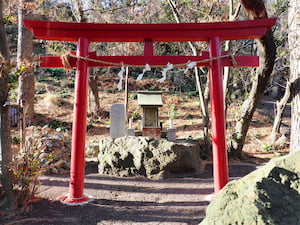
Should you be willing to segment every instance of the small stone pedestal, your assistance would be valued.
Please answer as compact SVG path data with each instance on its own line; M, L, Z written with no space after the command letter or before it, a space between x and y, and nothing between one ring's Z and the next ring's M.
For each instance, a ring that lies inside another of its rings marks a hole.
M127 136L135 136L135 130L132 128L128 128L127 131Z
M174 128L168 128L167 131L167 140L171 142L175 142L176 140L176 129Z
M142 133L144 135L142 136L155 138L160 138L161 134L161 128L159 127L143 127Z

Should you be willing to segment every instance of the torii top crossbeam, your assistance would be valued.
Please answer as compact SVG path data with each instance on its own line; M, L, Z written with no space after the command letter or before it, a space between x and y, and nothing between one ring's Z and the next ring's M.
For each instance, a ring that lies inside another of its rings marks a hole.
M273 18L271 19L267 19L242 21L226 22L202 23L190 23L168 24L107 24L85 23L75 23L57 22L24 20L25 25L31 29L37 38L45 40L68 41L78 41L79 38L83 36L93 42L144 42L147 40L151 40L154 42L175 42L198 41L207 41L212 37L219 37L220 41L229 40L254 39L263 36L267 30L271 28L277 20Z
M244 21L206 23L157 24L105 24L83 23L74 23L58 22L42 21L24 20L25 25L34 32L35 37L45 40L68 41L77 41L83 36L91 42L145 42L145 47L144 56L97 56L95 52L89 52L89 58L99 61L118 63L122 62L130 65L143 66L147 63L151 65L156 65L160 66L165 65L169 62L176 64L183 64L189 61L201 61L209 58L209 52L202 52L202 56L153 56L153 42L166 42L203 41L208 41L212 37L218 37L220 41L227 40L252 39L261 37L275 23L276 19L271 19L267 19ZM252 56L233 56L239 66L258 66L258 57ZM48 57L41 57L40 63L41 67L63 67L60 57ZM96 67L113 66L109 64L89 61L89 67ZM227 57L221 61L223 66L233 66L231 59ZM71 57L69 59L70 67L76 67L76 59ZM204 63L198 63L197 66L209 66L209 62ZM221 55L226 55L226 52L222 52Z
M228 169L225 134L224 102L222 80L222 66L258 66L258 57L254 56L230 56L225 52L221 52L221 41L228 40L235 40L261 38L275 23L276 19L272 19L262 19L258 20L227 22L179 24L107 24L73 23L41 21L24 20L25 26L31 30L36 38L45 40L64 41L72 41L77 42L77 52L76 57L69 57L69 63L71 67L76 67L77 71L75 87L75 94L73 124L70 181L70 191L69 195L62 198L62 201L68 204L82 204L87 202L91 199L83 193L84 180L86 120L87 94L89 67L100 67L113 65L106 62L120 63L118 65L122 62L133 65L142 66L147 63L152 66L165 65L167 62L181 64L182 68L186 66L188 61L202 61L196 66L209 66L210 82L211 113L214 181L215 192L219 191L228 181ZM154 56L153 42L183 42L186 41L204 41L208 42L209 52L202 52L202 56ZM89 51L90 42L145 42L144 56L98 56L94 53ZM46 67L64 67L61 58L56 56L51 57L41 57L41 66Z

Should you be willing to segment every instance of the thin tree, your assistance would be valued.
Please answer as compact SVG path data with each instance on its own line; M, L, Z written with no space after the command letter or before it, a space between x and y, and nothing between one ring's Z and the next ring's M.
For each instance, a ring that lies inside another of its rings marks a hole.
M199 74L199 68L195 67L194 71L195 73L195 78L198 92L199 96L200 108L201 106L202 119L203 135L204 143L207 145L209 142L209 117L208 102L208 98L205 98L205 90L203 90L200 77ZM176 3L172 0L168 0L168 2L172 10L174 18L177 23L181 23L180 16L180 15L176 6ZM197 56L198 52L197 48L196 47L190 40L188 43L192 51L194 56Z
M0 0L0 61L0 133L0 161L1 165L0 170L0 174L1 182L4 193L4 198L0 200L0 208L8 210L14 210L16 206L14 201L15 197L13 191L12 182L13 184L13 176L12 172L10 168L12 161L12 153L10 141L10 119L9 108L8 95L9 87L8 89L9 71L9 67L10 56L3 18L3 2L4 1Z
M280 127L282 122L282 118L284 113L284 110L289 100L291 94L291 90L292 84L290 80L288 80L286 86L285 92L284 95L280 101L276 102L276 113L273 124L272 131L270 135L271 143L275 143L278 138L280 134Z
M98 73L97 75L96 69L92 68L90 69L89 80L89 94L88 111L89 115L95 118L99 117L101 112L99 94L97 81ZM71 3L72 14L73 14L77 21L81 23L86 22L88 21L87 16L85 13L83 6L83 2L80 0L72 0Z
M230 74L230 67L224 67L223 70L223 81L224 93L225 111L225 117L227 117L226 113L227 111L226 97L228 93L228 86ZM241 4L239 3L235 10L234 7L234 2L233 0L229 0L229 12L228 19L229 21L233 21L237 19L238 16L241 9ZM228 39L225 43L224 51L230 51L231 49L231 41L229 40Z
M288 34L290 53L290 73L292 85L291 89L292 97L292 107L291 130L291 136L290 151L300 151L300 137L299 133L300 129L300 82L299 83L300 77L300 60L299 62L300 48L299 40L300 36L300 23L299 8L300 0L290 0L289 5L289 36Z
M259 102L263 96L265 90L269 81L273 68L275 60L276 52L276 47L274 41L273 34L270 29L262 38L255 40L258 47L258 54L260 57L260 65L257 71L249 96L243 103L238 116L236 125L235 130L232 136L232 139L229 151L232 156L240 158L242 155L242 149L244 145L246 137L251 120ZM241 0L241 3L246 13L250 19L258 19L267 18L267 12L263 1L259 0Z
M32 9L24 3L34 2L31 0L19 0L18 17L18 37L17 60L17 67L21 72L19 77L18 98L18 104L20 108L20 127L21 145L21 149L23 149L25 144L25 130L26 126L31 124L35 113L34 110L35 79L34 77L33 62L33 37L31 32L24 26L23 19L32 19Z

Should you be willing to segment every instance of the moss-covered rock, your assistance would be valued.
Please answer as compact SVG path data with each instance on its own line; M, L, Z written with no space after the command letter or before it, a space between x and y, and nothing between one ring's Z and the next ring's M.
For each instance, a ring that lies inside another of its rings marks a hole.
M285 156L272 159L268 164L261 168L238 180L229 183L217 194L215 198L207 208L206 217L199 225L293 225L300 225L300 152L295 152Z
M102 140L99 146L99 152L98 159L99 163L98 170L100 174L108 174L120 176L132 176L141 175L153 179L159 179L164 178L169 174L175 172L196 172L200 170L200 165L201 161L200 154L200 150L199 146L187 143L179 144L160 139L156 139L147 137L133 137L129 136L113 139L109 138Z

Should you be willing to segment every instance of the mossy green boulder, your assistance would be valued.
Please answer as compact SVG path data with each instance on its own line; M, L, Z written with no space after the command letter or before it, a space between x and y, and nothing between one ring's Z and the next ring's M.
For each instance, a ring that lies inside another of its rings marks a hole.
M207 208L206 217L199 225L300 225L300 152L294 152L286 156L278 157L273 159L263 167L238 180L229 183L217 194L215 198Z

